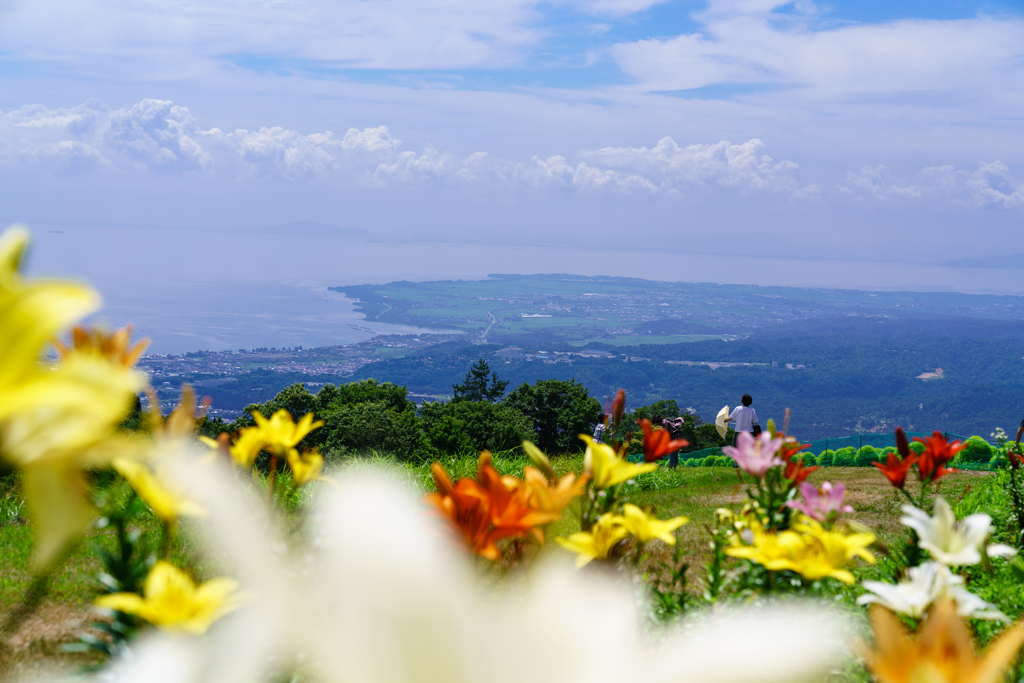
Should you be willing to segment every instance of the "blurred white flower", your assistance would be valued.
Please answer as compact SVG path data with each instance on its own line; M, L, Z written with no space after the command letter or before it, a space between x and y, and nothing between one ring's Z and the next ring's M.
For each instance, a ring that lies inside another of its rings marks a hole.
M1016 550L1004 544L986 544L990 535L991 519L989 515L982 513L971 514L962 521L958 521L951 507L942 497L936 497L934 505L934 516L930 516L925 512L912 505L904 505L902 509L905 515L901 520L903 524L915 530L919 538L919 546L930 553L934 560L948 566L962 566L978 564L981 560L981 552L983 548L989 557L1014 555Z
M893 611L915 618L922 618L929 608L941 598L949 598L955 602L958 616L967 618L1009 620L1006 616L989 603L964 588L964 578L954 574L945 565L935 562L926 562L921 565L907 569L908 578L896 584L873 581L864 581L861 586L872 592L858 597L858 604L878 603Z

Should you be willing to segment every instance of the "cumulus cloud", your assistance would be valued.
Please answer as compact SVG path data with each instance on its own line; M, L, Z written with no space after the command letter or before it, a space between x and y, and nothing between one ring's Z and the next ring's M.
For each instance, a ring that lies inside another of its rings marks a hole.
M0 114L0 166L40 168L57 176L92 173L207 176L230 182L256 177L295 183L312 180L356 186L396 186L411 185L704 196L713 193L753 196L818 197L819 187L801 180L799 165L789 160L774 161L758 138L740 143L725 141L682 146L669 136L650 147L613 147L576 151L574 161L563 155L512 161L479 151L464 158L428 145L419 151L405 149L387 127L351 128L341 135L330 132L304 133L279 126L226 132L218 128L203 129L188 108L163 100L146 99L128 108L113 109L98 101L89 101L75 107L51 109L36 104ZM969 171L945 165L926 168L909 181L894 176L883 166L865 167L849 175L837 192L872 201L939 200L967 206L1012 209L1024 208L1024 182L997 160Z
M849 24L837 27L824 22L813 2L797 3L790 13L773 11L791 4L782 0L712 0L705 11L694 15L702 24L702 31L668 38L653 38L618 44L610 49L619 66L648 90L661 91L693 89L716 84L772 84L813 89L819 93L837 96L876 93L940 92L966 88L973 91L998 86L1024 81L1024 22L1017 18L982 17L959 20L930 20L910 19L881 24Z
M663 189L672 189L697 184L711 184L720 186L801 193L813 193L818 190L814 185L801 186L798 164L784 160L777 163L763 153L765 147L761 140L755 139L737 145L726 141L710 144L697 144L681 147L670 137L664 137L652 148L607 148L590 152L580 152L581 156L604 166L625 169L639 177L645 178Z
M980 163L974 171L958 169L951 165L924 168L912 182L894 176L885 166L865 167L855 173L850 174L845 185L838 186L841 192L859 198L869 197L877 201L912 200L925 200L950 204L983 208L1014 209L1024 208L1024 180L1013 175L1008 167L999 161Z
M48 109L37 104L0 115L0 162L6 165L29 164L60 174L105 170L113 172L147 172L157 174L217 173L235 177L258 176L295 181L316 178L384 185L409 183L459 185L473 184L505 187L658 193L688 192L702 188L730 188L742 191L774 191L798 194L816 191L814 187L801 185L797 165L789 161L773 162L758 139L739 144L722 142L681 147L670 137L651 147L608 148L578 152L575 164L562 155L513 162L481 151L464 158L427 146L421 151L404 150L386 126L349 130L339 137L330 132L306 134L279 126L226 132L218 128L202 129L189 109L164 100L144 100L128 109L112 109L95 100L68 109Z

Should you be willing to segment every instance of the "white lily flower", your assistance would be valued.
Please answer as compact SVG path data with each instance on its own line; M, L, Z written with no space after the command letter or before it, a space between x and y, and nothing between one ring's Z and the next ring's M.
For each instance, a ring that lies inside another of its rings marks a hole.
M934 517L912 505L905 505L901 508L905 514L900 521L917 532L920 547L928 552L934 560L948 566L962 566L978 564L982 560L981 553L984 548L988 557L1009 556L1017 552L1006 544L987 544L991 526L991 517L983 513L973 514L958 522L952 509L942 497L936 497L934 507Z
M268 528L266 512L242 496L228 473L204 477L192 493L210 510L211 547L219 552L254 601L218 623L204 638L189 641L155 633L137 644L132 661L113 664L102 676L113 683L210 683L281 680L280 674L296 666L313 680L370 683L615 683L638 678L653 683L782 683L815 680L846 654L848 624L835 613L819 605L801 604L707 615L694 627L684 625L655 642L648 640L631 587L603 575L576 572L568 559L557 553L531 571L526 580L497 589L479 578L467 553L452 543L441 524L421 506L419 492L396 481L394 473L355 471L336 476L337 486L321 488L322 497L313 511L313 536L302 552L286 551ZM735 657L736 642L743 642L746 656Z
M878 603L893 611L915 618L922 618L929 608L940 598L953 599L960 617L979 619L1010 620L989 603L965 589L963 577L954 574L944 565L937 562L926 562L921 565L907 569L908 578L896 584L865 580L861 585L872 593L858 597L858 604Z

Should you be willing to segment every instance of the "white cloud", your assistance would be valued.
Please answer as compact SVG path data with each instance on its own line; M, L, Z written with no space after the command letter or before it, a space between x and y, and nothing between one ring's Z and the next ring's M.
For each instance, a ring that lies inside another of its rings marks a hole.
M778 0L726 1L712 1L706 11L696 16L703 23L703 31L665 39L655 38L614 45L610 51L623 70L635 77L644 89L654 91L691 89L717 84L770 84L811 88L826 95L839 96L872 93L912 93L947 92L962 88L972 91L995 87L1018 89L1024 78L1021 59L1024 54L1024 20L983 17L960 20L904 20L883 24L855 24L836 28L823 25L813 5L802 3L803 14L785 14L772 11L788 3Z
M710 184L737 188L782 191L798 193L812 193L817 191L816 186L801 186L798 165L789 161L774 162L771 157L763 154L764 144L756 138L741 144L732 144L726 141L713 144L696 144L681 148L671 137L664 137L652 148L609 148L588 152L581 152L580 156L610 167L627 169L664 189L683 187L698 184Z
M240 129L227 134L219 128L201 129L189 109L165 100L145 100L129 108L113 110L95 100L67 109L49 109L34 104L0 116L0 140L4 140L0 162L10 165L29 163L57 173L82 172L100 169L162 173L219 173L242 177L253 175L295 181L311 178L363 181L375 185L402 183L481 184L502 187L550 188L654 192L686 192L703 187L731 188L743 191L779 191L801 194L815 189L800 184L797 165L789 161L773 162L758 139L739 144L724 142L682 148L667 137L651 148L609 148L577 152L581 160L573 165L564 156L534 157L528 162L510 161L480 151L464 158L427 146L420 152L400 149L402 143L384 126L349 130L340 138L330 132L307 134L280 127L263 127L255 131Z
M201 175L213 182L236 182L257 176L295 184L310 180L357 186L392 186L415 185L566 192L578 191L703 196L747 196L820 197L818 186L802 181L798 164L788 160L775 161L758 138L737 144L726 141L680 146L672 137L664 137L651 147L611 147L577 151L573 162L565 155L534 156L527 161L505 159L485 152L476 152L464 157L426 145L421 151L405 150L386 126L352 129L339 136L330 131L309 134L278 126L225 132L218 128L203 129L188 108L163 100L147 99L129 108L113 109L95 99L72 108L51 109L36 104L0 114L0 165L10 168L35 167L56 175L100 173L163 175ZM1024 209L1024 182L997 160L970 171L947 165L924 168L912 181L895 177L883 166L867 167L850 174L838 193L881 202L908 200L952 202L963 206Z
M79 0L75 2L22 2L3 14L0 35L7 50L49 60L84 54L127 58L151 68L170 55L209 56L240 54L339 62L352 67L422 69L494 66L510 62L521 47L535 44L542 34L534 28L536 0L493 0L483 3L472 0L375 0L371 2L335 2L331 0L210 0L202 3L183 0L154 0L143 3L127 3L116 0ZM174 62L166 62L162 68L175 68Z
M1024 180L1012 175L1009 168L997 160L990 163L980 163L975 171L958 169L950 165L929 167L922 170L915 181L909 181L893 176L885 166L867 167L849 175L847 184L839 187L843 193L860 198L868 197L881 201L906 200L923 200L948 204L985 208L1013 209L1024 208Z

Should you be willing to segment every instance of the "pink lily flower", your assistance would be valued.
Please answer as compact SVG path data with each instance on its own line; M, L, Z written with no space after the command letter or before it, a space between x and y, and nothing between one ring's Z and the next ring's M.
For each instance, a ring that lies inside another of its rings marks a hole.
M773 467L785 465L784 461L776 455L784 440L780 437L772 438L771 434L765 430L759 437L754 437L748 432L739 432L737 439L737 447L727 446L722 449L723 453L733 459L742 470L758 478L763 478L766 472Z
M844 505L845 491L845 485L841 483L833 486L830 482L824 482L820 489L805 481L800 488L804 501L791 500L786 503L788 507L798 510L804 514L820 522L826 522L833 514L854 512L850 505Z

